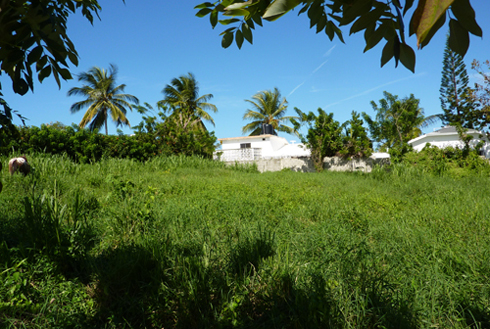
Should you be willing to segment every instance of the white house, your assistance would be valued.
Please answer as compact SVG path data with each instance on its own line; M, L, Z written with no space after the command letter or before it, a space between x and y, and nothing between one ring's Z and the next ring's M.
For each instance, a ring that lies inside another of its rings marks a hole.
M451 147L460 148L464 148L464 143L460 139L457 131L454 126L445 126L445 127L430 133L418 137L407 142L412 145L415 151L421 151L426 145L428 143L439 148ZM466 133L474 137L469 144L474 147L479 142L482 140L486 142L480 151L486 158L490 158L490 144L484 134L474 129L468 129Z
M224 161L244 161L266 159L275 159L297 157L310 157L310 150L300 143L289 143L285 138L270 134L263 134L263 135L239 137L217 139L221 145L221 149L215 153L215 158Z

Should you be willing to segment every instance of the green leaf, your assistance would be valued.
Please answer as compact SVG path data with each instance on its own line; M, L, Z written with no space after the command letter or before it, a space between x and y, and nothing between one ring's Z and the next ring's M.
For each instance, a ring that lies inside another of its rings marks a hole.
M227 29L226 30L219 34L220 35L224 35L228 33L232 33L233 34L236 29L236 27L232 27Z
M224 34L222 40L222 47L224 48L228 48L231 44L233 41L233 39L234 37L232 32L228 32Z
M75 53L69 52L68 55L69 58L72 63L76 66L78 66L78 57Z
M342 20L340 26L349 24L353 21L358 17L371 11L373 1L360 0L359 2L359 0L355 2L350 6L346 5L343 6L344 10L342 14Z
M249 15L249 11L244 9L235 9L233 10L226 10L223 14L223 15L230 16L245 16Z
M303 6L300 10L298 14L298 16L303 13L307 11L309 7L309 5L307 4Z
M342 43L345 43L343 38L341 30L336 26L333 24L334 31L339 39Z
M238 29L235 33L235 41L239 49L241 49L244 39L242 32L239 30Z
M385 6L381 6L377 8L376 8L368 13L365 14L355 21L353 25L351 26L350 33L351 34L358 32L364 29L371 24L376 22L381 16L384 12L386 7Z
M325 27L327 22L326 16L324 15L322 15L319 19L316 25L317 25L316 32L317 33L321 32Z
M239 2L228 5L225 9L225 10L229 10L240 9L248 6L252 4L252 1L248 0L250 1L243 2Z
M206 3L202 3L194 7L194 9L200 9L209 7L213 7L214 6L213 4L209 2L204 2Z
M243 24L242 27L242 32L245 39L251 44L253 44L253 35L249 26L247 25L249 24Z
M394 39L394 43L393 47L395 62L395 69L398 65L398 64L400 56L400 42L398 36L396 35Z
M205 16L214 10L211 9L209 8L204 8L202 9L196 13L196 16L201 18Z
M13 88L14 92L21 95L25 95L28 91L29 90L27 82L23 79L21 78L19 79L14 79L13 84Z
M59 88L61 89L61 83L59 75L57 70L52 70L53 74L54 77L57 83Z
M47 54L46 56L45 54L36 64L36 71L38 71L42 70L45 65L46 65L48 58Z
M450 30L449 41L449 47L454 51L463 57L464 57L468 49L469 45L469 35L468 31L461 26L460 22L453 19L451 19L449 23Z
M262 23L262 19L260 15L252 15L252 19L257 25L262 26L263 26Z
M451 6L451 11L460 23L462 27L463 27L468 31L473 34L477 36L482 37L482 30L475 20L475 12L471 6L469 0L455 0Z
M314 27L313 26L318 24L321 18L324 13L324 9L323 8L319 2L314 2L309 9L307 14L310 19L310 28Z
M59 71L60 74L64 80L67 80L72 79L72 76L69 70L68 69L60 68Z
M215 28L216 24L217 26L218 18L218 11L215 9L210 15L210 22L212 26L212 28Z
M442 15L439 19L434 25L431 29L422 43L421 42L420 48L422 48L426 46L430 41L437 31L445 24L446 20L446 15Z
M416 57L414 52L412 48L406 44L402 43L401 45L400 43L400 61L403 65L414 73L415 69L415 65Z
M52 66L48 65L45 67L39 72L38 77L39 82L41 82L41 84L43 80L51 74L51 67Z
M408 10L412 7L414 0L406 0L405 3L404 12L403 10L403 15L405 15Z
M254 21L250 18L246 20L245 23L250 29L254 29L255 28ZM242 31L243 33L243 30Z
M368 38L366 41L366 46L364 50L364 52L372 48L378 44L386 33L386 30L390 27L386 24L381 24Z
M43 52L43 47L40 45L31 50L31 51L28 56L27 61L29 65L30 65L36 62L40 59Z
M414 32L417 36L417 45L420 49L420 46L429 33L432 28L437 22L442 15L445 15L446 11L454 0L420 0L416 9L412 17L410 24L410 34L411 36Z
M223 25L228 25L234 23L241 21L240 20L236 18L232 18L232 19L219 20L219 23Z
M302 2L299 0L274 0L268 7L262 16L265 19L269 21L273 21L279 18L294 8Z
M234 0L222 0L221 5L225 8L229 6L234 2L236 1Z
M334 27L335 27L334 23L332 21L328 21L326 25L325 32L331 41L332 41L335 35Z
M394 54L394 41L390 40L385 45L382 52L381 63L381 67L382 67L393 58Z

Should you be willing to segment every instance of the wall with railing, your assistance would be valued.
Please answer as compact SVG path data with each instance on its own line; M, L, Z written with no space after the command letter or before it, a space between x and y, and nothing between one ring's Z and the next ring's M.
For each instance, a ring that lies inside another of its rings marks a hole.
M315 170L311 157L297 157L291 156L269 157L260 157L260 149L247 148L249 149L238 149L218 151L214 154L214 159L232 164L237 163L255 163L260 172L273 171L279 171L287 168L294 171L309 172L314 172ZM385 165L390 163L389 158L377 158L373 157L358 159L346 159L338 157L326 157L324 160L324 169L332 171L355 171L370 172L375 165Z
M223 150L215 152L213 159L226 162L239 161L251 161L258 160L262 158L262 152L261 148L243 148L239 149L235 149Z

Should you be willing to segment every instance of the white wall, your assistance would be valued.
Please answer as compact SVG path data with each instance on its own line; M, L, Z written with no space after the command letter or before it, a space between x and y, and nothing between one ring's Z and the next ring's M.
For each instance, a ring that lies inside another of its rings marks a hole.
M237 138L228 138L220 139L221 147L221 151L232 150L236 150L240 149L240 144L246 143L250 143L252 149L256 148L261 149L261 157L268 158L274 157L278 151L287 146L291 146L285 138L273 135L261 135L257 136L249 136ZM297 156L299 152L292 152L295 154L290 154L290 156ZM288 156L286 155L281 153L280 156Z
M459 139L459 135L447 135L443 134L439 135L434 135L429 134L422 137L425 137L411 143L415 151L420 152L426 145L428 143L439 148L445 148L449 146L462 149L464 147L464 143ZM480 140L480 134L469 134L473 136L473 140L470 141L470 146L475 147ZM483 148L484 155L486 158L490 158L490 147L489 143L486 143Z

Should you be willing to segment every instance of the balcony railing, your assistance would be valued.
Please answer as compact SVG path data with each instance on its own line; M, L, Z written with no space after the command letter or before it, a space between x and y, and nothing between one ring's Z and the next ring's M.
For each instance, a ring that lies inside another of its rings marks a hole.
M241 149L233 149L217 151L214 155L214 159L226 162L233 161L250 161L257 160L262 158L261 153L261 148L243 148Z

